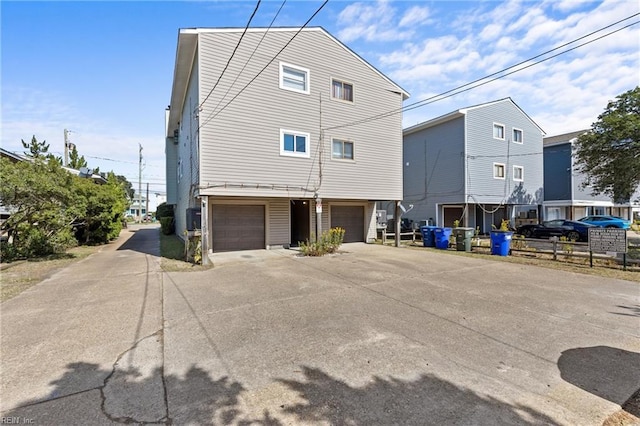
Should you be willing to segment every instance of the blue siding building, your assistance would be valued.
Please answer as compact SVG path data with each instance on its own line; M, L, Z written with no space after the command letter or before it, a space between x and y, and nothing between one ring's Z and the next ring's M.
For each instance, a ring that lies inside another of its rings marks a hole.
M545 220L562 219L576 220L588 215L615 215L631 219L631 209L636 208L638 195L634 196L630 205L616 205L609 196L603 194L593 195L589 187L584 187L585 177L576 170L573 154L575 144L579 136L590 130L586 129L555 136L544 138L543 142L544 160L544 189L543 216Z
M459 220L461 226L479 228L481 233L489 233L494 225L499 227L502 220L507 219L515 226L525 220L536 222L543 199L543 158L542 153L544 132L510 97L491 102L461 109L405 129L403 133L403 163L404 169L403 199L405 204L413 204L414 208L404 216L415 221L430 220L438 226L452 226L455 220Z

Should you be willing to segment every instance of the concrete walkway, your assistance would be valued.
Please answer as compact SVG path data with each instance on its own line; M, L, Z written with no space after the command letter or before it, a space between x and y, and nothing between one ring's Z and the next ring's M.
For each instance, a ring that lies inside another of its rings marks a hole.
M158 254L158 227L124 231L118 242L104 247L101 251L67 268L1 305L1 351L0 410L2 415L34 420L34 424L101 424L132 419L136 421L163 422L167 417L162 373L162 282Z
M640 285L636 283L439 253L435 250L403 249L361 244L344 244L344 253L320 258L299 258L290 250L261 251L212 256L216 268L203 272L160 273L156 252L158 231L140 230L119 250L111 247L69 268L2 305L2 415L26 417L39 424L159 423L164 424L348 424L352 425L531 424L600 425L638 389L640 382Z

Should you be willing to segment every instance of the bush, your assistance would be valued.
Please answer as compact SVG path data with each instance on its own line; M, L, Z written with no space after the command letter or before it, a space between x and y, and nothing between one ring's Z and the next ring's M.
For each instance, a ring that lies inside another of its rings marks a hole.
M320 239L316 239L308 240L300 245L301 252L306 256L321 256L330 253L335 253L339 248L343 242L345 231L344 229L338 227L323 232Z
M170 235L174 233L175 231L175 225L174 218L172 217L162 217L161 219L160 217L161 232L166 235Z
M174 212L173 205L169 205L165 202L158 205L157 208L155 215L157 220L161 220L161 218L166 217L174 217Z

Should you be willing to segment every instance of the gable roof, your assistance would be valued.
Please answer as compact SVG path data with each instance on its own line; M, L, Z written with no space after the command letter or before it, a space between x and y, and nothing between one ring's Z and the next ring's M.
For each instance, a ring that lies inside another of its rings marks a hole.
M408 135L440 124L457 118L465 116L468 111L483 108L492 105L504 102L509 102L515 106L533 125L539 129L542 135L545 135L544 130L509 97L459 109L449 113L407 128L403 130L403 135Z
M205 33L218 33L243 32L245 28L184 28L179 30L170 107L167 122L166 137L173 137L173 131L177 126L186 94L189 80L194 64L195 54L197 50L198 35ZM409 98L409 93L348 47L333 36L322 27L305 27L301 31L299 27L283 27L275 28L248 28L247 33L282 32L299 32L303 33L316 32L322 33L331 40L396 88L405 100Z
M576 131L554 136L543 138L543 146L549 146L561 144L570 142L574 139L587 132L591 129L585 129L583 130Z
M0 156L5 157L9 159L14 162L27 160L24 156L16 153L12 152L0 147Z

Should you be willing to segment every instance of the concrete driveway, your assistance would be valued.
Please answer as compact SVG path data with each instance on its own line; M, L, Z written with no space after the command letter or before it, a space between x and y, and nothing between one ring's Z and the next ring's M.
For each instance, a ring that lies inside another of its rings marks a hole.
M41 318L51 318L43 289L52 287L51 280L2 305L2 415L30 418L41 424L133 423L196 424L318 424L379 425L402 424L535 424L600 425L640 387L640 285L636 283L445 254L433 251L354 244L343 245L345 253L319 258L299 258L290 250L247 252L213 256L216 268L204 272L162 273L156 268L157 258L148 245L136 249L135 238L152 238L152 234L137 232L125 254L120 274L97 285L68 284L72 270L58 277L56 298L82 298L75 312L56 311L57 326ZM76 346L54 351L61 332L74 331L60 324L75 324ZM116 250L84 260L85 268L107 261ZM26 346L16 347L16 341L30 341L39 354L25 356ZM39 304L39 315L23 315L19 324L17 312ZM37 337L24 336L24 327L38 327ZM96 301L92 313L79 308ZM113 294L120 285L128 294Z

